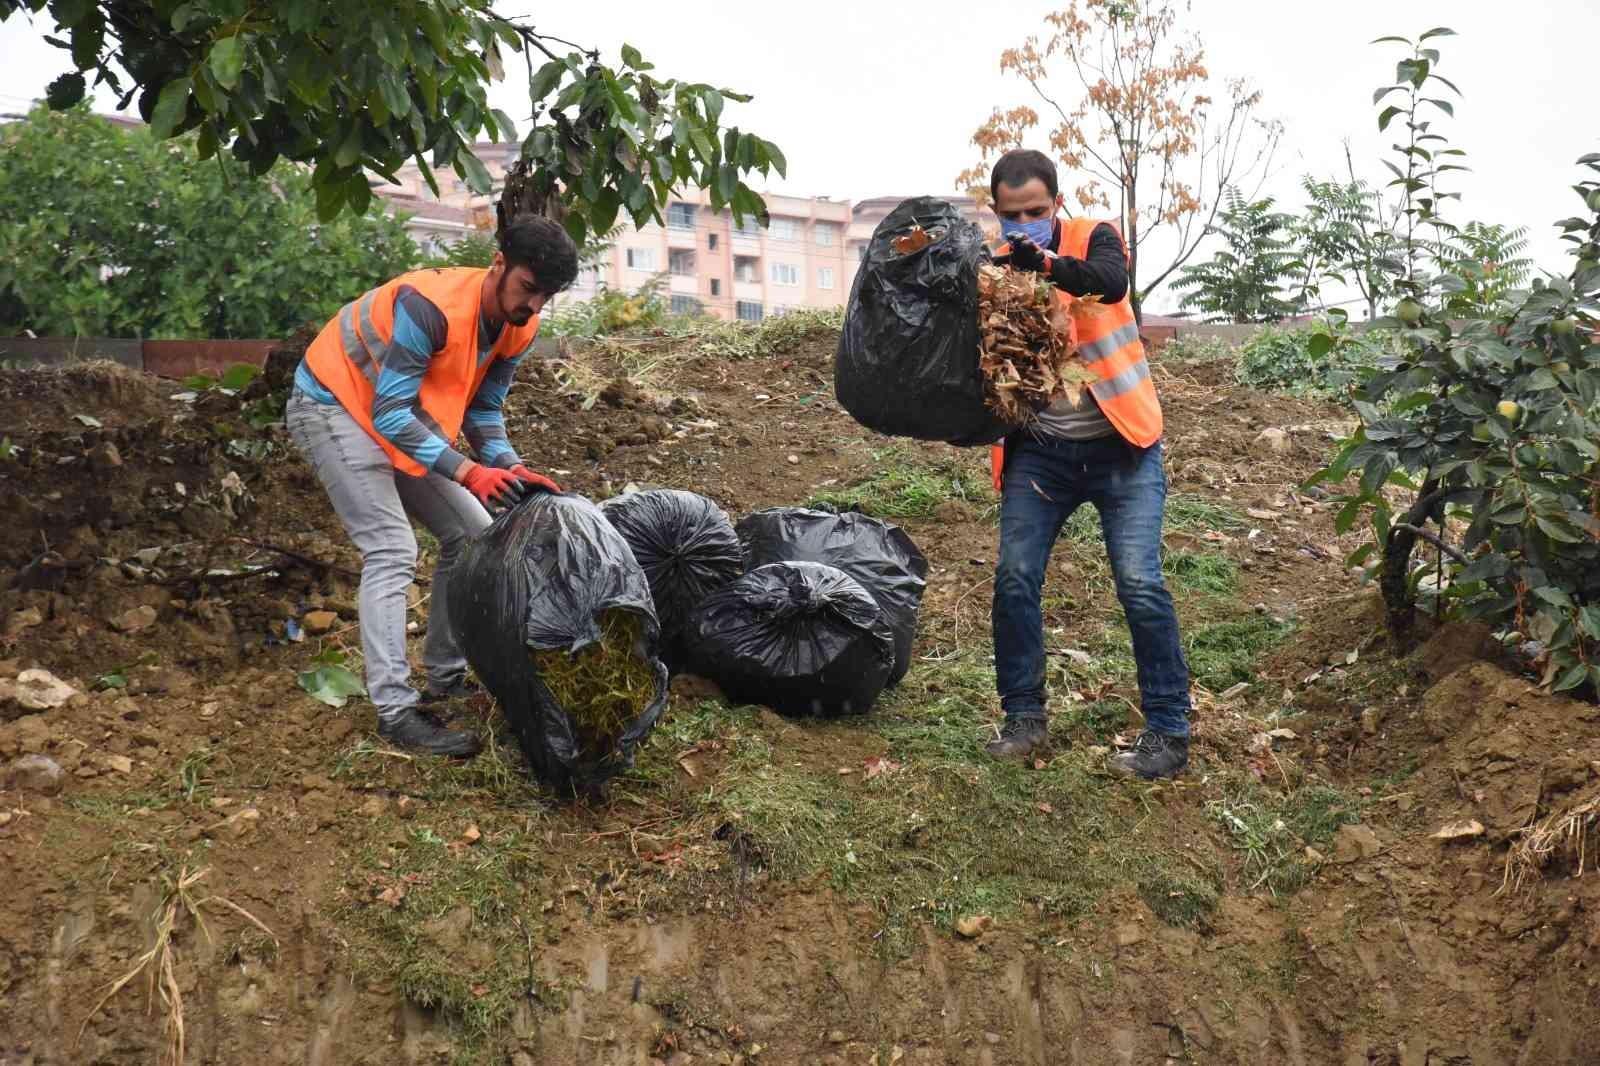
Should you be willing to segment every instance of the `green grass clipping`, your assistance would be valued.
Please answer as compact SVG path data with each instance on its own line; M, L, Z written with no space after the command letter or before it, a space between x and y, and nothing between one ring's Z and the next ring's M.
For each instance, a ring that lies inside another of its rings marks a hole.
M639 615L629 610L614 609L603 611L598 618L602 638L573 655L559 649L531 651L531 655L542 683L571 720L582 756L600 758L612 752L625 729L656 697L656 672L651 662L638 654L642 623Z

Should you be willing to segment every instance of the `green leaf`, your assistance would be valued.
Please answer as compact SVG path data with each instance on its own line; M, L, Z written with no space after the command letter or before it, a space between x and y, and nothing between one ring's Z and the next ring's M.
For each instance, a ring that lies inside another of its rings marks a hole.
M1552 688L1553 692L1569 691L1576 688L1585 682L1588 676L1588 667L1581 663L1566 670Z
M358 120L351 128L335 152L332 158L336 166L342 169L354 166L361 159L363 142L361 122Z
M213 45L208 56L208 66L220 86L231 91L238 86L245 60L244 42L238 34L218 39Z
M1409 82L1412 86L1420 87L1426 79L1430 66L1427 59L1405 59L1398 62L1396 69L1396 81L1404 83Z
M85 77L80 72L70 72L61 75L51 82L46 91L47 106L53 110L65 110L75 105L84 98L86 91Z
M1583 543L1584 537L1580 532L1566 523L1536 515L1535 520L1538 527L1553 540L1565 543Z
M261 367L249 364L237 364L228 368L223 374L219 383L222 388L237 391L242 390L258 377L261 372Z
M1422 34L1418 39L1418 43L1428 40L1435 37L1456 35L1456 31L1448 27L1437 27Z
M536 106L552 92L568 69L565 63L559 60L553 60L541 66L529 84L530 99Z
M1358 497L1348 501L1336 516L1334 525L1336 533L1343 534L1349 531L1354 525L1360 515L1364 500Z
M312 670L299 673L297 679L299 686L313 698L331 707L342 708L351 696L366 696L366 690L360 679L345 667L336 665L325 665Z
M1591 639L1600 640L1600 606L1589 605L1580 609L1578 615L1578 624L1581 631Z
M191 78L183 77L166 84L161 90L152 113L150 128L152 136L158 140L169 138L184 117L192 85Z
M460 152L457 160L463 167L469 188L475 193L486 194L492 190L493 180L484 164L467 148Z
M703 95L706 116L708 123L714 125L718 123L724 106L723 95L714 89L707 89Z
M1333 336L1325 333L1313 333L1307 341L1307 352L1314 358L1321 359L1328 355L1335 343Z
M1449 102L1441 99L1433 98L1426 98L1424 102L1432 104L1448 115L1454 117L1453 105Z
M498 140L502 142L514 141L517 136L515 123L507 113L499 109L492 109L491 114L499 132Z
M638 49L631 45L624 43L621 48L621 57L624 65L637 70L642 69L643 59Z
M1404 109L1398 106L1391 105L1383 110L1378 117L1378 127L1380 131L1385 130L1395 116L1402 113Z
M379 78L378 87L384 104L394 118L403 118L410 113L412 105L411 98L397 76L391 72L386 72Z

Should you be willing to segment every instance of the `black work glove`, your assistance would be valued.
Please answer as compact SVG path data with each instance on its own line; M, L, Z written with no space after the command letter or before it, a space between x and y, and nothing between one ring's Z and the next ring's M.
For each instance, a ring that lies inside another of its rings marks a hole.
M1009 261L1012 266L1020 270L1042 273L1047 269L1047 254L1029 239L1024 237L1010 239L1010 250Z

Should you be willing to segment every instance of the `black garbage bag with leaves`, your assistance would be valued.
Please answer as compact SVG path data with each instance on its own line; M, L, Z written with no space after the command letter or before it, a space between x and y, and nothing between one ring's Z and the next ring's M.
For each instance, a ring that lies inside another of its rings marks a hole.
M710 499L688 491L655 489L628 493L602 502L601 511L629 544L648 581L661 630L661 657L671 672L681 669L686 661L683 636L691 610L710 593L741 575L745 569L742 545L728 515Z
M994 416L985 403L984 381L979 367L978 268L988 257L981 229L943 199L919 197L902 202L876 227L853 284L835 358L835 388L838 402L862 425L881 434L972 445L996 442L1012 428Z
M668 674L658 657L659 627L646 577L628 545L595 504L577 495L532 494L499 513L491 525L465 547L448 584L448 609L472 667L501 706L538 780L559 793L592 795L612 776L630 767L637 749L653 728L666 703Z
M731 702L764 705L792 717L831 717L866 714L880 694L895 666L894 635L881 607L861 584L837 568L810 562L779 562L757 568L709 596L694 613L690 634L691 670L717 683Z
M744 547L747 567L753 568L781 561L815 562L832 566L851 576L869 592L883 610L894 636L896 661L887 683L891 688L903 678L910 667L920 605L925 588L928 562L903 528L855 511L840 512L826 508L770 508L747 516L737 526L738 536Z

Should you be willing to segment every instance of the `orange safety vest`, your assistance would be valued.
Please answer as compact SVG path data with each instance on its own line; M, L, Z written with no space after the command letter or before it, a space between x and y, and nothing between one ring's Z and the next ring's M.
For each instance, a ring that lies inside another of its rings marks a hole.
M1073 341L1088 369L1099 378L1088 387L1104 415L1121 436L1139 448L1153 446L1163 435L1163 418L1129 296L1112 305L1080 304L1072 295L1058 289L1056 295L1067 307ZM1091 219L1078 218L1061 221L1055 254L1086 259L1091 233L1103 222ZM991 448L991 469L995 491L1002 491L1006 444L1000 443ZM1108 222L1114 229L1121 230L1115 222ZM1002 245L1000 255L1009 249Z
M371 410L382 359L393 337L395 300L399 287L409 285L439 308L449 324L444 349L434 354L422 379L416 413L420 422L452 446L457 439L468 406L494 359L519 356L532 342L538 330L538 316L521 326L505 323L485 360L478 362L478 328L483 280L487 271L481 268L424 269L398 276L344 306L308 347L305 358L315 377L386 452L397 469L416 477L428 472L386 440L373 426Z

